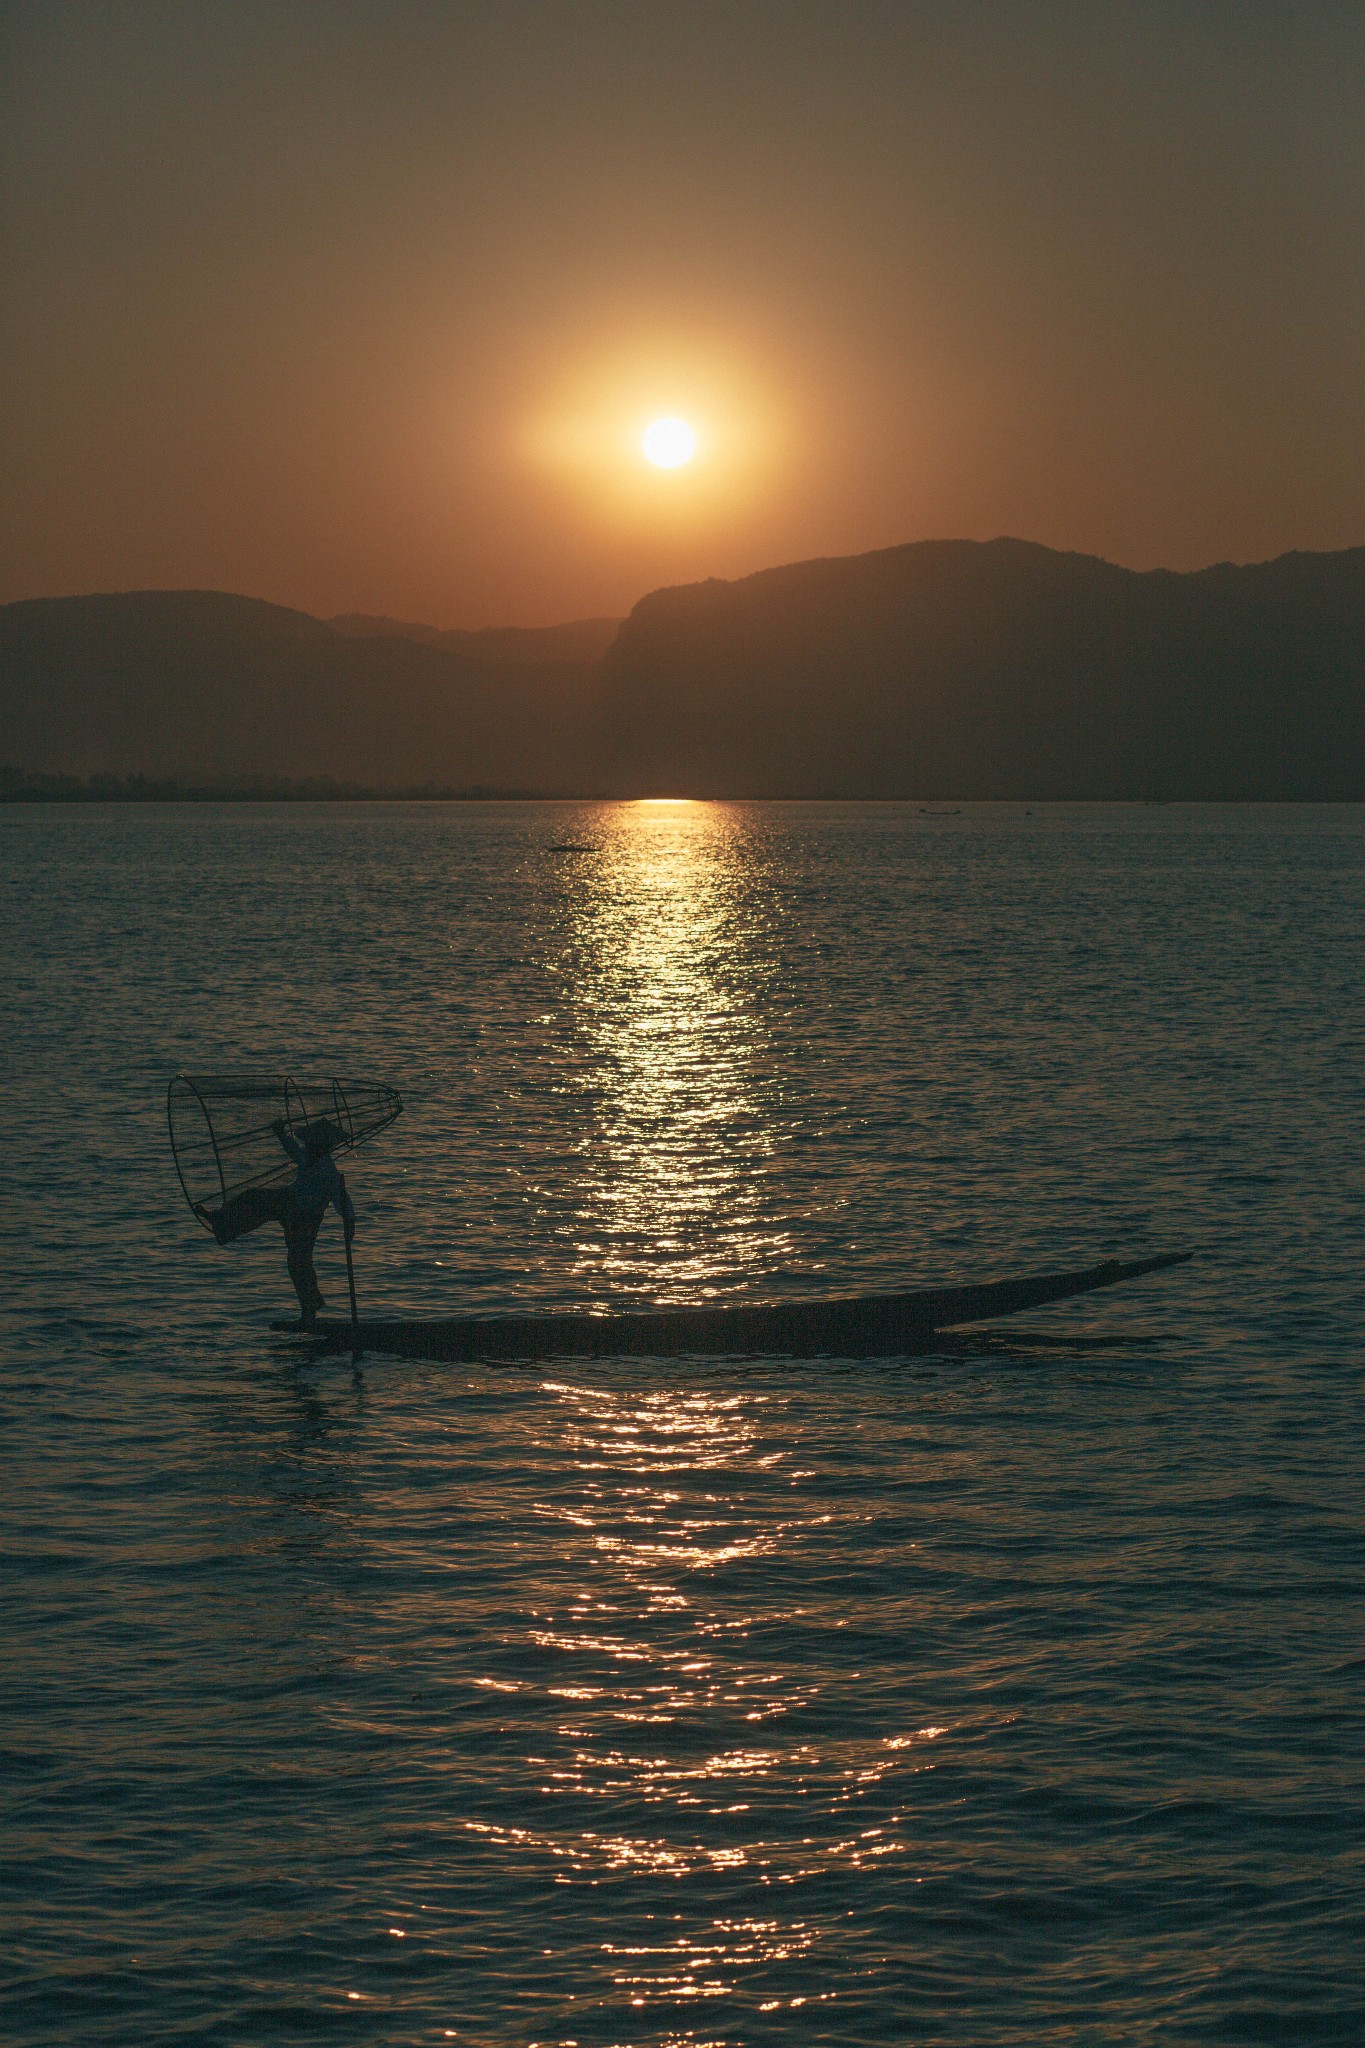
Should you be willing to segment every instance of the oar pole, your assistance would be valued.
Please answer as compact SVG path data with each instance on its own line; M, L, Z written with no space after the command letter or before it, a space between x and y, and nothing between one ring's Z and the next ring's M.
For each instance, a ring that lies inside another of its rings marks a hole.
M350 1306L353 1344L353 1360L358 1361L362 1351L360 1334L351 1236L343 1217L343 1232ZM345 1176L340 1176L342 1192L345 1201Z

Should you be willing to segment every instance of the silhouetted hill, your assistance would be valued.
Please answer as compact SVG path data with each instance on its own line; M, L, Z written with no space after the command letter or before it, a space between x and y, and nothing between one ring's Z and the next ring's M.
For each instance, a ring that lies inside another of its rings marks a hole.
M1098 559L1002 539L991 543L931 542L772 569L744 579L655 591L634 608L605 659L604 739L616 785L656 793L1004 798L1365 798L1365 548L1330 554L1291 554L1253 568L1222 565L1192 574L1126 571Z
M526 660L529 645L574 645L536 631L444 636L433 646L402 632L345 630L291 610L221 593L153 592L26 602L0 608L0 762L32 775L147 777L195 785L328 779L369 788L478 786L583 793L944 798L1365 798L1365 548L1185 574L1128 571L1092 558L1003 539L992 543L930 542L651 593L636 606L599 660Z
M475 630L443 629L366 614L343 614L326 622L340 632L358 638L398 637L502 666L552 662L596 662L614 642L622 621L618 618L591 618L543 628L488 628Z
M212 592L141 592L17 603L0 608L0 761L33 773L140 775L214 784L249 778L332 778L379 788L439 784L581 790L590 769L582 751L595 672L587 663L521 661L505 668L400 638L357 639L302 613L238 596Z

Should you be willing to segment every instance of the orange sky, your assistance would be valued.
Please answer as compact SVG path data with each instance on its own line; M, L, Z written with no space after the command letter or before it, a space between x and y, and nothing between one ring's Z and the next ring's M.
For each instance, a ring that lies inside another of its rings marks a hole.
M0 29L4 271L0 598L134 587L224 587L326 613L357 609L470 627L622 612L650 586L933 536L1016 535L1137 565L1187 566L1365 541L1361 363L1365 16L1351 6L1145 4L779 0L467 0L467 4L189 0L127 8L14 0ZM703 445L685 472L648 472L634 446L654 411L694 419Z

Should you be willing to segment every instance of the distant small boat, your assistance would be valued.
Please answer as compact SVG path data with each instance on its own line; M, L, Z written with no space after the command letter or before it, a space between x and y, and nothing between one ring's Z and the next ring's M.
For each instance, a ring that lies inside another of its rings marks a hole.
M569 854L597 853L600 849L596 844L565 842L552 844L547 849L550 853Z
M313 1334L323 1351L363 1349L398 1356L463 1362L623 1356L672 1357L689 1355L877 1358L910 1355L932 1349L938 1331L1067 1299L1184 1263L1192 1254L1174 1253L1135 1262L1112 1261L1074 1272L1043 1274L976 1285L806 1302L611 1312L580 1312L362 1321L357 1325L322 1319Z

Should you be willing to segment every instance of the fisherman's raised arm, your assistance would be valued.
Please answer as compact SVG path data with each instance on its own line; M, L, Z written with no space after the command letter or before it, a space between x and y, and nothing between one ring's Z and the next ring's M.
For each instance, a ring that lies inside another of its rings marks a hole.
M285 1152L295 1164L301 1167L306 1163L308 1155L305 1147L290 1131L283 1118L274 1120L271 1127Z

